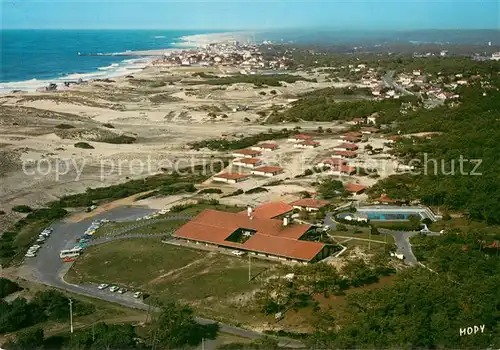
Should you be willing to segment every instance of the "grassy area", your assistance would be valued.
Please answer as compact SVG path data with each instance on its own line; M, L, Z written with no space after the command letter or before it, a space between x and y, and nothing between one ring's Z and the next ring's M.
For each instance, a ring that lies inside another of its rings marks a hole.
M432 231L436 231L458 229L464 232L481 232L495 234L500 234L500 226L496 225L489 225L484 222L481 222L470 220L464 217L455 217L450 220L446 221L441 220L433 223L429 227Z
M342 245L343 245L348 248L346 252L342 255L345 256L351 250L357 247L358 248L375 253L376 252L383 252L387 250L385 249L389 249L389 245L382 243L357 240L353 240L342 243Z
M94 235L94 237L101 237L107 235L112 234L116 231L137 225L145 225L127 232L126 233L156 234L175 230L187 222L186 220L172 220L161 222L156 222L154 221L170 218L174 218L180 216L195 216L206 209L211 209L230 212L239 212L245 209L243 208L235 206L204 204L196 204L178 212L173 212L158 216L157 218L147 220L120 222L110 222L106 223L99 228Z
M137 288L150 281L151 277L160 274L165 271L177 269L203 256L203 252L195 250L177 247L161 243L159 240L145 239L134 239L103 244L89 248L82 257L78 259L66 276L66 280L76 283L87 282L105 282L116 283L133 288Z
M79 316L75 315L73 321L75 329L85 327L97 322L112 320L117 323L120 320L131 320L143 321L146 317L146 311L129 308L102 300L88 297L64 291L59 291L74 300L93 305L95 306L93 313L87 315ZM69 332L69 322L45 321L31 327L42 327L46 336ZM23 280L19 280L18 282L23 289L18 296L30 300L37 292L47 290L51 288L38 284ZM0 344L9 334L2 336L0 334Z
M370 223L378 228L383 228L391 230L412 231L417 231L420 229L419 225L415 226L415 225L408 221L390 221L376 222L374 221Z
M149 225L138 228L131 231L127 232L127 234L157 234L170 233L175 231L187 222L186 220L170 220L168 221L152 223Z
M358 228L357 230L351 229L347 231L332 231L328 233L333 237L337 236L350 237L354 238L369 239L377 241L385 242L387 239L387 243L394 243L394 238L390 235L386 234L370 235L370 228ZM358 230L363 232L358 233L354 233ZM342 239L338 239L338 241L342 241Z
M146 239L134 239L113 242L91 247L77 261L67 275L66 280L71 283L94 282L106 282L126 286L134 290L142 290L162 300L174 299L191 304L196 311L207 317L211 317L232 323L243 322L252 317L247 314L235 319L234 310L240 302L245 301L246 296L261 285L261 274L275 264L266 260L252 259L251 271L253 279L248 282L248 259L209 252L164 244L158 240Z
M178 212L172 212L167 214L162 217L165 217L179 215L195 216L196 215L207 209L220 210L218 211L234 212L232 213L243 211L246 209L238 206L231 206L220 204L215 205L206 203L202 203L200 204L196 204L190 207Z

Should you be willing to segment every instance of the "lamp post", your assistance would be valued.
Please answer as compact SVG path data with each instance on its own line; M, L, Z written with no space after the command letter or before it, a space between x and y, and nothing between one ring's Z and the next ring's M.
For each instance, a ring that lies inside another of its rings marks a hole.
M73 333L73 323L72 308L72 304L73 302L71 298L69 299L70 315L70 333Z

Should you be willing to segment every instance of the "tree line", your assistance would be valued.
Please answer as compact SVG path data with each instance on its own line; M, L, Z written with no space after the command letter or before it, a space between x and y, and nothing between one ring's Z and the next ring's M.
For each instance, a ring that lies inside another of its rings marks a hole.
M496 272L500 267L498 248L491 244L497 237L486 236L475 233L452 232L440 237L419 236L412 242L420 259L427 267L415 267L398 274L394 283L384 288L348 295L347 304L339 313L329 309L319 313L316 326L317 330L308 340L310 348L457 348L497 348L500 344L500 314L498 288L500 278ZM485 331L472 336L460 336L460 328L474 325L485 325Z

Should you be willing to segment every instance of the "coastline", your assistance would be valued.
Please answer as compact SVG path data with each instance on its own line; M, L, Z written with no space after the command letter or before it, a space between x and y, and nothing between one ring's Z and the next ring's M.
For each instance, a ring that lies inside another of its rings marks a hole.
M14 89L29 92L34 92L38 89L48 86L50 83L54 83L61 87L65 81L76 81L80 79L85 80L118 78L131 74L136 74L146 68L150 67L153 60L168 53L173 53L185 50L201 48L211 43L218 43L233 40L239 41L248 39L249 35L242 32L226 32L222 33L212 33L196 34L180 37L178 42L171 43L171 47L162 49L127 51L123 52L101 54L108 56L122 56L123 60L105 67L98 67L95 71L82 73L74 73L48 79L40 79L34 78L22 81L0 82L0 95L10 94Z

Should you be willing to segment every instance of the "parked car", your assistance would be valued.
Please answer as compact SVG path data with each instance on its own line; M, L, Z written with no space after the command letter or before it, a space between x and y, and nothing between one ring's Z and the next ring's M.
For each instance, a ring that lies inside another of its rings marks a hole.
M237 250L234 250L230 253L236 256L241 256L245 255L245 252Z
M118 286L113 286L108 289L112 292L115 292L120 289L119 288Z
M134 298L140 298L142 296L142 292L139 291L134 293Z
M25 257L32 258L30 257L35 257L36 255L36 253L34 252L27 252L25 255Z
M98 287L98 289L102 290L106 289L109 285L104 283L102 285L101 283Z
M63 262L75 262L76 260L76 258L73 258L67 257L63 259Z
M125 288L120 288L118 291L119 294L123 294L127 292L129 290Z

